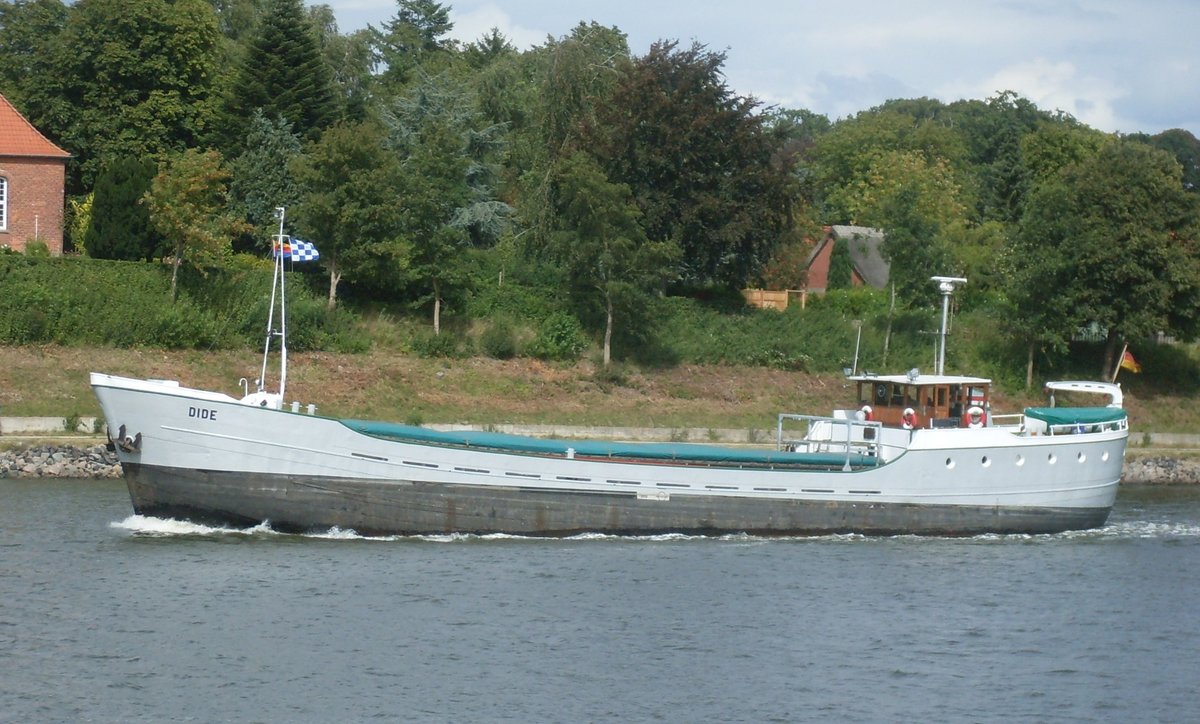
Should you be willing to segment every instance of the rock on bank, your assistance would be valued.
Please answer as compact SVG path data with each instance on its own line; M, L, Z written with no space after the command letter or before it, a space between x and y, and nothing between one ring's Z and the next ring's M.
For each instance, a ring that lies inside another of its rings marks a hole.
M107 451L104 444L87 447L41 445L0 452L0 478L119 478L123 473L115 454Z

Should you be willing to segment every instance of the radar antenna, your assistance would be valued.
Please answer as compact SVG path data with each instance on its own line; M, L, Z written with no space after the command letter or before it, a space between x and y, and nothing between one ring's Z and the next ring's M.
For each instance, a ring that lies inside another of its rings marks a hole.
M939 276L934 276L930 278L936 282L943 297L942 316L940 335L940 347L936 362L936 374L940 375L944 374L944 368L946 352L946 340L948 332L948 323L950 299L957 285L968 283L966 278Z

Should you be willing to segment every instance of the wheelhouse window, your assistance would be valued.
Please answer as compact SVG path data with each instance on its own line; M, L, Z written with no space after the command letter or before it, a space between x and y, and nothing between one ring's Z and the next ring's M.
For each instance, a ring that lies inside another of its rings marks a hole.
M7 231L7 222L8 216L7 212L8 198L8 179L0 175L0 231Z

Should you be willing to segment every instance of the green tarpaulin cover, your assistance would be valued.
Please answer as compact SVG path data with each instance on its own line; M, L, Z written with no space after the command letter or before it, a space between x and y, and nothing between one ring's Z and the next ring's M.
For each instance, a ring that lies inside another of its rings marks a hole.
M726 463L841 466L846 460L845 454L827 453L800 453L772 450L729 448L719 446L687 443L633 443L614 441L546 439L483 431L439 431L416 426L374 421L343 419L341 423L358 432L372 436L401 441L539 454L565 455L572 448L577 456L631 459ZM876 458L852 453L850 463L857 466L877 464Z
M1126 411L1121 408L1095 407L1031 407L1025 409L1025 416L1043 421L1050 425L1094 425L1112 422L1118 422L1126 418Z

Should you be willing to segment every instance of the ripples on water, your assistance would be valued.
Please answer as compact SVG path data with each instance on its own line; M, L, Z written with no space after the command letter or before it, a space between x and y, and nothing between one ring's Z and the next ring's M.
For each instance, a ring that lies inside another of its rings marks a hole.
M1100 530L1037 536L983 536L961 539L842 536L795 538L582 535L566 539L478 536L363 537L340 529L307 536L278 533L266 525L236 530L131 515L122 487L104 482L13 484L0 480L0 651L0 721L449 721L1194 721L1200 628L1193 611L1200 594L1200 492L1125 490L1108 526Z

